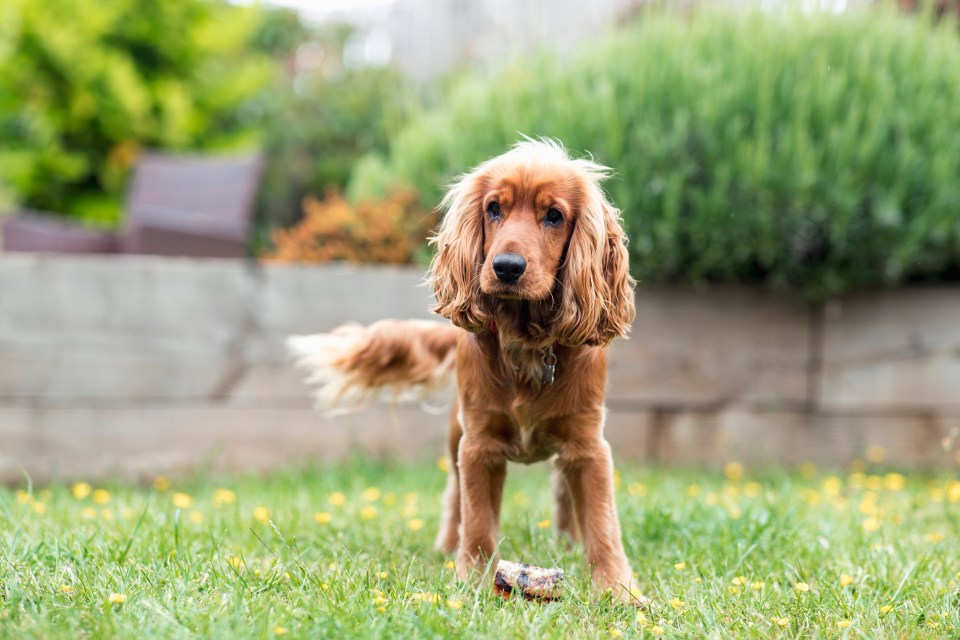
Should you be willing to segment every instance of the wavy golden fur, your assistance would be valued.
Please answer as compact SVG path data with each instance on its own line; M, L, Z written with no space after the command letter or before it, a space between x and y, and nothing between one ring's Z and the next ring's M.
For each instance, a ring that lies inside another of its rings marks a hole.
M457 551L457 572L463 579L480 574L496 559L500 508L507 461L527 463L550 459L553 465L558 529L572 540L582 540L597 586L614 590L620 600L638 603L631 570L623 549L614 497L610 448L603 436L607 345L616 337L625 337L634 317L634 282L629 275L625 237L618 213L599 186L609 170L589 159L572 159L556 142L526 140L460 178L440 204L446 213L434 241L437 249L429 277L437 301L433 311L453 322L454 327L419 321L383 321L366 328L353 326L318 336L291 338L290 347L321 386L316 397L323 408L354 404L388 388L408 397L418 390L433 391L455 372L458 391L451 417L448 450L451 468L444 500L444 520L436 545L447 552Z

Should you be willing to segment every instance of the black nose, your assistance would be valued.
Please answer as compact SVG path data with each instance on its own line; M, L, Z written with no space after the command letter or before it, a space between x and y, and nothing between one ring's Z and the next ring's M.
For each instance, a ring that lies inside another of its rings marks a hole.
M510 253L502 253L495 257L492 264L494 272L499 280L504 283L509 284L515 283L525 271L527 264L525 259L521 255Z

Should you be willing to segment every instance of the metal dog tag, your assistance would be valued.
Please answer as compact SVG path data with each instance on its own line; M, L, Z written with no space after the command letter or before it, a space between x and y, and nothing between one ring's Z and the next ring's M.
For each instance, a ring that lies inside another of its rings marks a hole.
M544 352L541 358L541 362L543 366L542 385L550 385L554 383L557 358L552 347L548 347Z

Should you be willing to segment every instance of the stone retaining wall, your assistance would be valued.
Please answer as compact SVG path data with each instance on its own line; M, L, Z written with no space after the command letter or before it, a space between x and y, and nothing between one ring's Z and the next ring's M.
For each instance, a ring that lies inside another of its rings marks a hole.
M241 261L124 257L69 257L0 255L0 478L96 477L114 473L129 476L169 473L201 465L213 468L268 468L281 462L340 458L354 451L411 458L441 454L447 415L389 406L327 420L312 411L307 391L283 354L282 341L289 334L325 330L345 321L369 322L386 317L426 318L430 297L420 270L389 268L266 266ZM611 354L607 435L619 456L680 464L719 464L732 459L757 464L814 462L840 466L878 446L893 464L911 465L946 464L954 458L942 443L960 424L960 289L926 288L865 295L812 308L789 296L733 287L698 289L643 286L638 291L638 315L631 340L615 342Z

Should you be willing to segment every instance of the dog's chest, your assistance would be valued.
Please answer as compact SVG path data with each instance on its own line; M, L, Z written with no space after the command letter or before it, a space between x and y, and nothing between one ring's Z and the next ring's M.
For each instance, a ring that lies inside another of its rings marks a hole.
M523 463L529 463L541 461L558 452L558 441L551 427L550 420L538 421L523 415L514 415L514 422L510 429L505 433L504 446L506 457L511 461Z

